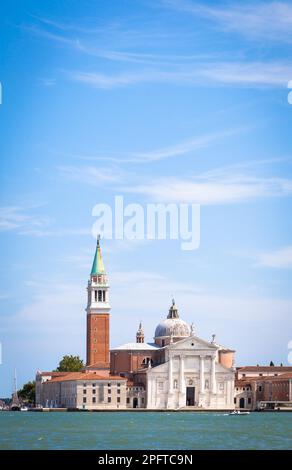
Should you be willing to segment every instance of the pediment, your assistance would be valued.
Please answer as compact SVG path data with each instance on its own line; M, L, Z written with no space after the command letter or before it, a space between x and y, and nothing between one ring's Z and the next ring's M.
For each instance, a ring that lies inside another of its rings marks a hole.
M219 348L217 346L196 336L190 336L174 343L168 345L168 348L172 350L206 350L215 351Z

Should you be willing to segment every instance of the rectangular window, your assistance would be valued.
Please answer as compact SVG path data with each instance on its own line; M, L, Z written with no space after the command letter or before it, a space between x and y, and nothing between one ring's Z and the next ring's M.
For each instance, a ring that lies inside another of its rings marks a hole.
M130 402L130 398L128 396L126 400L127 404L131 403Z
M93 389L92 392L92 394L96 394L96 389Z
M83 389L83 394L86 394L87 392L87 390L85 389Z
M104 389L103 385L100 385L99 388L99 402L103 402L104 400Z
M120 403L120 397L117 397L117 403Z
M92 387L95 387L97 385L94 383L93 382Z
M100 289L98 292L98 301L101 302L102 300L102 292Z
M120 394L121 390L119 389L117 389L117 394Z
M86 403L86 397L83 397L83 403Z
M238 403L237 402L236 396L234 399L234 404Z
M258 388L259 392L262 392L262 386L259 386L259 390Z
M94 291L95 302L97 302L97 290Z
M96 403L96 397L93 397L92 400L93 403Z
M111 389L108 389L108 394L111 394Z
M108 403L111 403L111 397L108 397Z
M111 383L108 383L108 387L111 387Z
M251 398L249 396L248 400L248 404L251 404Z
M119 383L118 382L117 387L120 387L122 385Z

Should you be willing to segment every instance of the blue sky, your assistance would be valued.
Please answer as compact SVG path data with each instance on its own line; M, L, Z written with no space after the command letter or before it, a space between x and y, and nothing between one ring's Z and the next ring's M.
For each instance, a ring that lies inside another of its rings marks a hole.
M0 368L0 396L10 395L14 368L17 367L19 384L33 377L37 369L53 369L64 354L79 354L85 358L85 323L86 285L95 247L91 231L94 220L92 209L97 202L113 205L115 195L124 195L126 203L184 202L201 204L201 244L197 251L181 251L179 241L152 241L104 240L101 244L111 283L111 345L133 341L138 324L142 319L147 339L151 340L157 323L166 315L174 295L182 318L194 324L196 333L207 340L215 332L218 341L237 350L236 364L287 363L288 343L292 338L292 308L291 285L292 260L291 219L292 171L291 140L292 106L288 104L288 83L292 78L292 7L290 2L200 2L184 0L73 1L12 1L1 4L1 64L2 104L0 108L1 142L1 188L0 233L1 240L0 337L3 358Z

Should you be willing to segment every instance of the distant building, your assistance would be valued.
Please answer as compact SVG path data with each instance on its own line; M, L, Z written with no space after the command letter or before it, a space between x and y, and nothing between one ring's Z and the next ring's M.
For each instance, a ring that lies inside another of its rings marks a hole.
M41 400L38 404L44 407L53 408L65 408L94 410L103 409L126 409L127 380L120 377L115 377L107 378L99 376L96 372L72 372L65 375L57 375L53 376L48 380L43 383Z

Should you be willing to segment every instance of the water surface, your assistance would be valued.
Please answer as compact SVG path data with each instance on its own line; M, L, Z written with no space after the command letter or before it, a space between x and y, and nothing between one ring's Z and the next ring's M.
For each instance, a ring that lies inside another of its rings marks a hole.
M173 413L143 412L109 412L87 413L51 412L47 413L19 412L0 412L0 449L90 449L94 450L113 449L215 449L292 449L292 413L252 413L246 416L227 416L223 413L177 412Z

